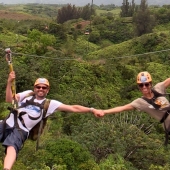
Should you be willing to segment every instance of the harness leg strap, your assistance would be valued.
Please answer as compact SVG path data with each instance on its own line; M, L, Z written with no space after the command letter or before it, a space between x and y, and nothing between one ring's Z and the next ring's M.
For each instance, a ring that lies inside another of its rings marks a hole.
M163 123L169 115L170 113L170 111L168 110L167 110L160 121L160 123Z
M169 137L170 134L169 127L167 128L165 124L165 120L166 120L170 113L170 111L168 110L167 110L160 121L160 123L163 123L164 124L165 136L165 140L164 145L167 146L168 145Z

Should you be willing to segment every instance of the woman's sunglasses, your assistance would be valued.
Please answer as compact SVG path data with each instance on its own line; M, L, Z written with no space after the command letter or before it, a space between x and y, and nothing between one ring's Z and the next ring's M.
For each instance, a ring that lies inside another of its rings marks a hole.
M145 85L145 87L149 87L150 83L140 83L142 84L138 84L138 85L139 88L143 88Z

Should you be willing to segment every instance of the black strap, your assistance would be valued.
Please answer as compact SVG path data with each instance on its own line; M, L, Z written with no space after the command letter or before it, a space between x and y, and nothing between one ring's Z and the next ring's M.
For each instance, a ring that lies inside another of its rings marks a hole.
M169 139L170 131L168 131L168 130L165 123L166 118L169 116L170 112L168 111L166 111L164 115L160 121L160 123L163 123L164 124L165 136L165 140L164 145L167 146L168 144Z
M21 104L22 105L17 108L22 108L28 106L29 105L33 105L39 107L41 108L39 109L43 109L45 101L45 99L41 104L37 102L34 102L35 96L36 95L32 96L33 97L29 100L26 100L26 102Z
M43 122L44 124L43 120L44 116L40 122L40 124L38 132L37 140L36 147L36 152L38 150L39 146L40 137L42 128L43 128Z
M23 141L24 141L24 137L22 131L23 130L19 127L18 123L18 119L17 121L18 117L18 111L16 109L8 107L8 108L10 111L10 112L14 114L14 126L18 131L20 134Z
M9 115L4 118L6 119L3 119L2 124L3 122L2 127L2 133L3 131L2 135L2 139L5 133L6 125L6 121L9 117ZM9 108L8 106L8 110L11 110L10 106Z
M166 96L166 94L159 93L159 92L154 89L151 89L151 90L154 94L155 98L163 96Z
M160 123L163 123L169 115L170 113L170 111L168 110L167 110L164 115L160 121Z
M152 93L154 94L153 98L149 99L143 96L142 95L142 99L143 99L153 106L155 109L158 109L162 106L155 103L156 98L163 96L165 96L165 94L162 94L158 92L154 89L151 89Z
M46 99L40 104L36 102L34 102L35 96L35 94L30 100L26 100L26 102L21 104L21 106L16 109L21 108L28 106L29 105L34 105L40 107L41 111L41 112L40 116L35 118L28 115L30 119L35 120L39 119L42 115L42 118L40 122L39 132L38 133L38 137L37 141L36 150L38 150L39 143L40 133L41 135L41 130L43 126L43 119L45 119L47 111L50 101L49 99ZM18 116L18 111L12 108L9 108L10 111L12 111L10 112L14 114L14 124L16 128L20 131L21 130L18 124L17 119L18 117L24 127L26 128L24 121L22 117L24 115L28 113L24 112L20 112ZM22 136L22 133L21 134Z
M167 146L168 144L170 132L166 130L165 124L164 122L165 132L165 140L164 145Z
M37 151L39 147L39 143L41 132L41 131L43 127L44 122L43 119L45 119L47 111L50 101L49 99L46 99L44 103L44 107L42 111L43 112L42 115L43 113L42 119L40 123L40 127L39 127L37 140L36 147L36 151Z
M26 114L26 112L20 112L18 118L24 127L27 129L27 128L24 121L22 117L22 115Z
M150 99L143 97L142 98L150 104L156 109L159 109L161 106L155 103L156 98L159 97L164 96L167 94L162 94L153 89L152 90L152 91L154 95L155 96L151 99ZM164 145L167 146L168 144L170 132L166 126L165 124L165 120L166 120L170 113L170 110L167 110L164 114L160 121L160 123L164 123L165 135L165 140Z
M154 89L151 89L152 93L153 91L154 97L151 99L149 99L143 96L142 95L142 99L143 99L153 106L154 108L158 110L158 109L162 106L155 103L156 98L163 96L167 95L166 94L162 94L158 92ZM170 110L167 110L160 121L160 123L163 123L166 119L168 116L170 112Z
M10 111L10 113L14 114L14 127L17 127L15 128L20 129L20 127L19 127L17 119L18 119L18 111L16 109L9 107L8 108Z
M21 106L17 108L22 108L28 106L29 105L33 105L38 107L42 110L45 108L44 107L44 106L46 99L40 104L41 103L35 102L34 103L35 96L35 94L30 100L26 100L26 102L21 104ZM40 116L36 117L33 117L29 115L27 116L32 120L36 120L40 118L45 116L43 115L42 117L42 111L41 112ZM21 120L22 115L26 114L26 112L22 112L20 114L19 112L19 117Z

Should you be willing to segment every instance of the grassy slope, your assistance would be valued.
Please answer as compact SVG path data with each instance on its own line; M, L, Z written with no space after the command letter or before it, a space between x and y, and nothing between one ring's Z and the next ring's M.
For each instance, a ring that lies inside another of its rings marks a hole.
M135 51L135 46L138 46L139 44L144 48L146 47L143 47L149 45L150 41L151 39L152 41L153 36L158 38L159 40L160 41L152 45L152 47L153 51L169 49L170 47L170 36L169 31L161 31L157 30L157 32L146 35L144 35L140 37L129 40L119 44L115 44L100 50L91 53L87 56L87 60L89 58L99 59L104 58L109 59L107 58L125 57L130 55L139 54L141 54Z
M139 41L137 42L144 41L143 39L145 39L146 35L143 36L118 44L115 45L115 44L108 47L103 48L105 49L100 49L100 47L92 44L89 45L93 48L87 52L92 52L87 56L87 60L88 58L99 59L107 58L105 59L117 57L122 57L130 55L137 54L133 47L134 47L134 41ZM16 19L18 15L20 18L29 19L41 19L45 20L47 19L46 17L42 17L38 15L33 15L26 12L29 12L25 9L31 8L29 6L21 5L10 5L4 7L6 12L5 11L6 18L10 19L11 18ZM165 49L169 48L169 46L164 44L169 44L169 42L170 36L168 31L166 32L164 31L169 30L170 26L170 24L166 24L168 25L164 25L155 27L154 32L155 33L157 33L159 37L160 32L162 32L163 33L165 37L161 37L161 39L163 39L158 45L167 48ZM0 37L1 42L2 41L6 40L12 43L14 43L16 42L16 38L9 38L12 37L16 37L14 34L13 36L11 32L9 37L9 35L7 33L6 37L7 36L5 39L5 35L2 34ZM97 9L96 11L99 16L102 13L112 12L113 14L118 15L120 12L120 8L116 8L111 11L106 11ZM78 41L78 43L82 44L82 48L86 49L89 44L87 46L87 42L85 40L84 42ZM49 6L52 10L56 9L56 6ZM2 11L4 14L4 10L0 10L0 18L4 16L2 15L1 14ZM155 45L155 50L157 50L157 48ZM21 40L25 38L21 37ZM38 8L40 7L35 7L35 9ZM152 34L149 35L152 36Z
M121 10L120 8L115 8L115 9L107 11L105 10L96 9L96 14L99 15L108 13L112 13L114 15L119 15Z
M48 8L44 6L44 8L43 6L44 11L39 8L39 7L32 5L33 6L27 5L17 4L19 5L12 5L0 6L0 19L4 19L21 20L48 20L53 19L48 16L48 11L53 11L53 15L56 16L55 13L57 13L57 9L59 9L55 7L57 6L49 6Z

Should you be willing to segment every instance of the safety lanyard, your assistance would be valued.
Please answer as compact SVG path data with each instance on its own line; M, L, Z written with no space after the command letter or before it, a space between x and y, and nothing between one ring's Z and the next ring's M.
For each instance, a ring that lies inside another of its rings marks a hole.
M10 48L6 48L8 49L5 49L6 54L5 58L6 56L6 60L8 63L10 71L11 73L13 71L12 56ZM12 92L12 104L15 109L17 106L17 102L15 98L16 93L16 89L15 80L13 80L11 88Z

